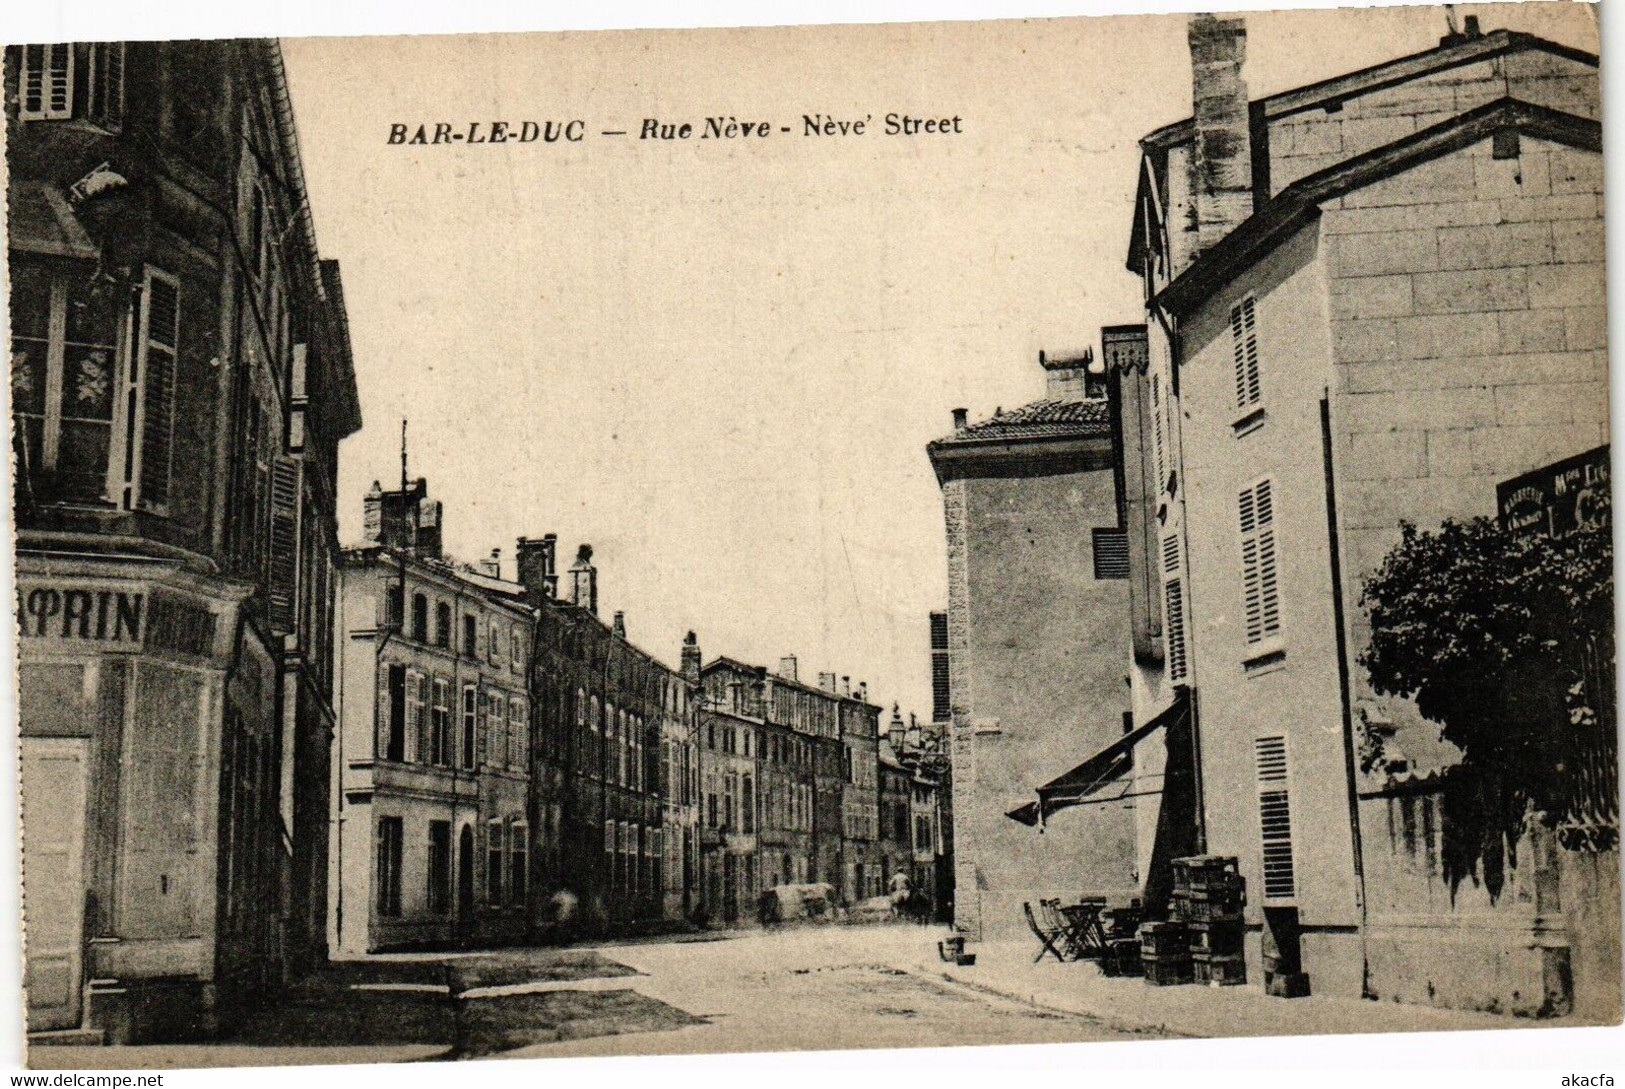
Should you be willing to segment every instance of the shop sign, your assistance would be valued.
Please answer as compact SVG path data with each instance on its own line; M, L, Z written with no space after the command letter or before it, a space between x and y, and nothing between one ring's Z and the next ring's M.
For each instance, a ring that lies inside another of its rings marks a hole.
M142 592L47 586L18 588L18 614L21 632L25 638L48 638L136 646L140 646L146 595Z
M1610 477L1609 446L1605 445L1588 452L1541 468L1500 483L1497 487L1497 508L1502 525L1518 535L1533 534L1562 536L1601 521L1605 510Z

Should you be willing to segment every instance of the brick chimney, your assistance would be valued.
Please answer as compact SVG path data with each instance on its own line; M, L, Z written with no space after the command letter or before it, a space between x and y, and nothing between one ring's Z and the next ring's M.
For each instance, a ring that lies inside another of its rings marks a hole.
M778 676L791 681L798 681L798 660L793 654L781 657L779 665Z
M591 544L581 544L578 549L577 557L569 572L571 579L571 603L586 609L596 616L598 607L597 569L592 563L593 550Z
M1105 397L1105 372L1103 366L1097 365L1092 347L1086 347L1082 353L1063 357L1049 356L1041 349L1039 353L1039 363L1046 373L1046 399L1054 401L1077 402Z
M558 582L556 571L556 534L547 534L542 539L519 538L516 545L517 580L524 585L533 599L551 599L556 597Z
M698 686L701 682L701 650L698 644L696 633L692 630L687 632L681 649L681 675L688 684Z
M1197 250L1205 252L1252 214L1254 203L1248 91L1242 76L1246 42L1245 22L1239 18L1220 19L1210 14L1193 14L1188 25L1188 41L1192 60L1195 139L1192 185L1197 213Z
M618 610L613 613L613 623L612 628L614 636L623 641L627 639L624 611Z
M404 490L384 491L376 480L364 498L364 533L367 541L395 549L408 550L419 556L438 559L442 554L442 505L428 498L426 478L410 481Z
M894 703L891 717L887 730L887 739L896 755L900 756L904 753L905 735L905 729L898 704Z

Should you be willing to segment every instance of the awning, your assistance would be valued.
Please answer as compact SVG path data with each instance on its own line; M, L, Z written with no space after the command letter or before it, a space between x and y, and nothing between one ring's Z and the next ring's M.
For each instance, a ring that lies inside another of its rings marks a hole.
M54 186L36 181L20 181L12 185L8 201L9 223L8 247L15 251L67 258L94 260L99 256L98 248L88 235L62 192Z
M1128 784L1121 782L1133 769L1133 749L1142 740L1171 721L1183 708L1187 698L1182 691L1170 706L1147 723L1125 734L1071 770L1037 788L1038 801L1025 804L1007 813L1009 818L1029 826L1036 826L1059 810L1085 804L1103 804L1128 797ZM1117 783L1121 787L1108 795L1107 790Z

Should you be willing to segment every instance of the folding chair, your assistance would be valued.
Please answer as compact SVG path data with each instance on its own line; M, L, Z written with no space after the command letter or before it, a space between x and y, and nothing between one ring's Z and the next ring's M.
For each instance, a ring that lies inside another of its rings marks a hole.
M1056 945L1057 940L1062 937L1062 933L1054 928L1041 926L1036 918L1029 902L1023 902L1023 909L1026 920L1033 933L1041 942L1041 949L1034 959L1034 963L1041 961L1046 953L1052 954L1058 962L1064 962L1065 958Z

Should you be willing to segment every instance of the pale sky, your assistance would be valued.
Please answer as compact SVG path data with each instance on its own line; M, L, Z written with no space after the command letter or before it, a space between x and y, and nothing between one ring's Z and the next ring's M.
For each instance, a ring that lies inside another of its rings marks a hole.
M1141 320L1138 283L1123 269L1141 134L1190 113L1184 16L1119 16L1026 22L778 29L284 40L319 247L342 263L365 426L341 451L341 538L359 537L361 496L374 479L397 482L400 418L410 418L410 468L445 505L447 551L471 562L501 546L508 574L516 536L557 532L563 568L581 541L594 545L603 616L624 608L631 640L675 665L683 632L696 629L704 651L771 665L795 652L805 678L825 670L868 681L874 701L930 714L927 613L945 606L946 567L941 497L923 447L950 429L950 409L964 405L975 419L1043 395L1037 351L1066 352L1097 343L1099 326ZM1442 7L1249 14L1246 77L1255 98L1431 47L1447 29ZM391 123L563 121L585 120L584 143L388 147ZM1597 31L1589 4L1462 5L1488 29L1511 26L1594 51ZM961 136L803 138L802 114L881 118L889 112L962 117ZM773 123L770 138L745 142L636 140L643 118L700 123L711 114Z

